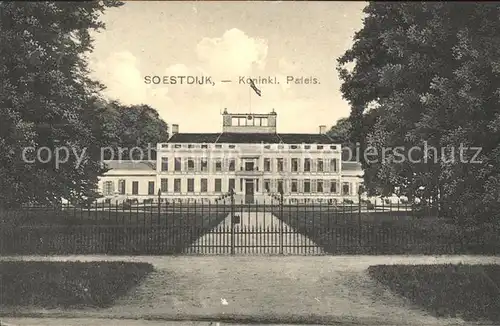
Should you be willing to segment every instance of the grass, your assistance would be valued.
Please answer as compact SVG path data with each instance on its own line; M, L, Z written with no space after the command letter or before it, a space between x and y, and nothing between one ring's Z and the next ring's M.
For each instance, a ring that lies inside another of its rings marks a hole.
M205 207L187 208L171 210L143 212L137 209L131 209L127 211L111 210L78 210L74 209L66 210L41 209L25 211L12 212L0 214L3 222L0 226L0 254L123 254L127 255L144 254L179 254L197 239L205 234L225 219L230 212L214 205L212 210Z
M117 298L126 294L130 290L141 282L147 274L153 271L153 266L145 263L106 262L0 262L0 307L22 306L48 308L105 307L111 306Z
M461 231L457 226L435 217L412 216L412 212L400 211L378 212L350 212L340 213L327 210L308 210L284 209L282 216L284 221L295 229L308 237L323 248L325 252L333 254L457 254L465 253L470 254L495 254L500 253L500 240L498 229L490 230L480 228Z
M118 207L113 208L85 209L74 208L66 209L35 209L11 211L0 211L0 226L9 227L23 227L55 225L67 226L82 225L90 225L94 226L99 225L105 226L124 225L156 225L179 226L202 226L211 224L214 221L219 221L230 213L229 208L213 206L211 207L177 207L167 210L146 210L141 207L135 207L126 209L122 209Z
M123 210L118 207L90 209L39 209L20 211L0 212L0 241L1 254L178 254L223 221L231 212L231 206L220 204L189 204L182 203L163 207L160 211L156 205L141 205ZM245 211L255 211L271 213L292 227L293 231L305 235L321 247L325 253L336 254L494 254L500 253L500 237L497 227L490 230L479 229L462 232L456 226L434 217L413 216L412 212L400 210L386 211L358 211L356 206L337 207L324 205L305 206L301 205L284 205L281 210L279 206L261 205L236 205L232 208L236 214Z
M460 317L467 321L482 321L489 320L495 322L500 322L500 265L453 265L385 265L369 266L368 271L370 276L379 282L388 287L394 292L406 298L412 303L439 317Z

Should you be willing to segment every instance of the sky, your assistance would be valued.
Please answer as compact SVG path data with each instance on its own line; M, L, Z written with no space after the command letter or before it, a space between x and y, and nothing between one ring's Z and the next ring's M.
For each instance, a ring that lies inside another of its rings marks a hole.
M364 2L232 2L130 1L118 8L108 9L101 17L107 28L94 34L94 50L90 56L89 63L93 76L106 85L105 96L127 104L148 104L157 110L161 118L170 124L179 124L179 132L220 132L222 127L221 111L225 109L231 113L267 113L273 110L277 113L277 131L288 133L317 133L319 125L332 126L340 118L349 116L349 104L342 98L335 60L351 47L353 34L362 28ZM146 84L147 76L187 76L210 77L210 82L205 84ZM246 83L240 83L240 78L270 78L280 84L256 84L262 93L260 98ZM316 78L317 84L294 83L301 78Z

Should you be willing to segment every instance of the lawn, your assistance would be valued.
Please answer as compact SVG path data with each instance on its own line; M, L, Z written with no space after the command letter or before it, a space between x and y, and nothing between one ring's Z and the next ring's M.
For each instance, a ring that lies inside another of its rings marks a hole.
M413 216L412 212L400 211L376 212L341 212L328 209L285 209L277 217L282 216L283 221L311 239L328 253L335 254L455 254L463 253L474 254L496 254L500 252L500 240L498 227L467 229L462 230L448 221L434 217Z
M460 317L467 321L487 321L500 322L500 265L450 265L385 265L369 266L368 271L370 276L379 282L388 287L394 292L407 299L413 304L428 311L435 316L442 317Z
M126 210L106 210L101 208L97 210L81 210L71 209L65 210L43 209L4 213L0 215L3 221L0 225L0 254L122 254L126 255L149 254L175 254L182 253L184 249L224 220L229 213L226 209L214 206L214 208L201 207L179 208L158 211L142 211L137 208Z
M27 262L17 261L15 262L0 262L0 307L19 307L23 306L45 308L109 307L120 297L126 294L135 287L153 270L153 265L146 263L104 262Z
M159 209L151 206L122 208L118 206L112 207L105 207L85 209L77 208L71 208L55 209L51 208L33 209L29 209L6 211L0 211L0 225L7 227L12 226L36 226L59 225L63 226L84 225L99 225L103 226L126 225L138 225L197 226L201 227L212 224L216 221L219 221L230 213L230 209L225 206L213 205L195 206L177 206Z

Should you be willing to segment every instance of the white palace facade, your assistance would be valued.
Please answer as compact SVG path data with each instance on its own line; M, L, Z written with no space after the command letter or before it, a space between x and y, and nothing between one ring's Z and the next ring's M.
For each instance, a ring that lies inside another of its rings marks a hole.
M319 132L314 134L294 133L277 133L277 115L274 111L267 114L231 114L224 110L222 131L217 133L180 133L178 125L172 125L171 136L167 142L157 144L157 156L155 161L114 161L106 162L110 170L99 180L99 188L103 197L99 200L114 203L129 200L140 202L163 200L172 201L211 200L219 198L234 189L236 202L255 203L270 202L271 196L282 192L286 202L338 202L348 199L354 202L358 201L358 190L361 184L363 172L359 163L342 161L341 145L326 134L326 126L319 126Z

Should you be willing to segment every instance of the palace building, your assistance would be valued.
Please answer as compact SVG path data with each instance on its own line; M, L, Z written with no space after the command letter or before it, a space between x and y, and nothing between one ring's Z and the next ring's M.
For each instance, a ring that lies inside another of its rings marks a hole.
M111 202L119 202L127 200L148 201L165 200L210 200L219 198L234 189L236 203L270 202L271 195L276 195L282 192L286 202L338 202L348 199L356 202L363 172L359 163L342 161L341 144L326 134L326 126L319 126L319 133L277 133L277 113L258 114L254 113L242 114L228 113L226 109L222 114L222 131L215 133L181 133L178 125L172 125L170 138L167 143L157 144L157 161L112 161L108 163L109 171L99 180L99 187L103 196L100 200Z

